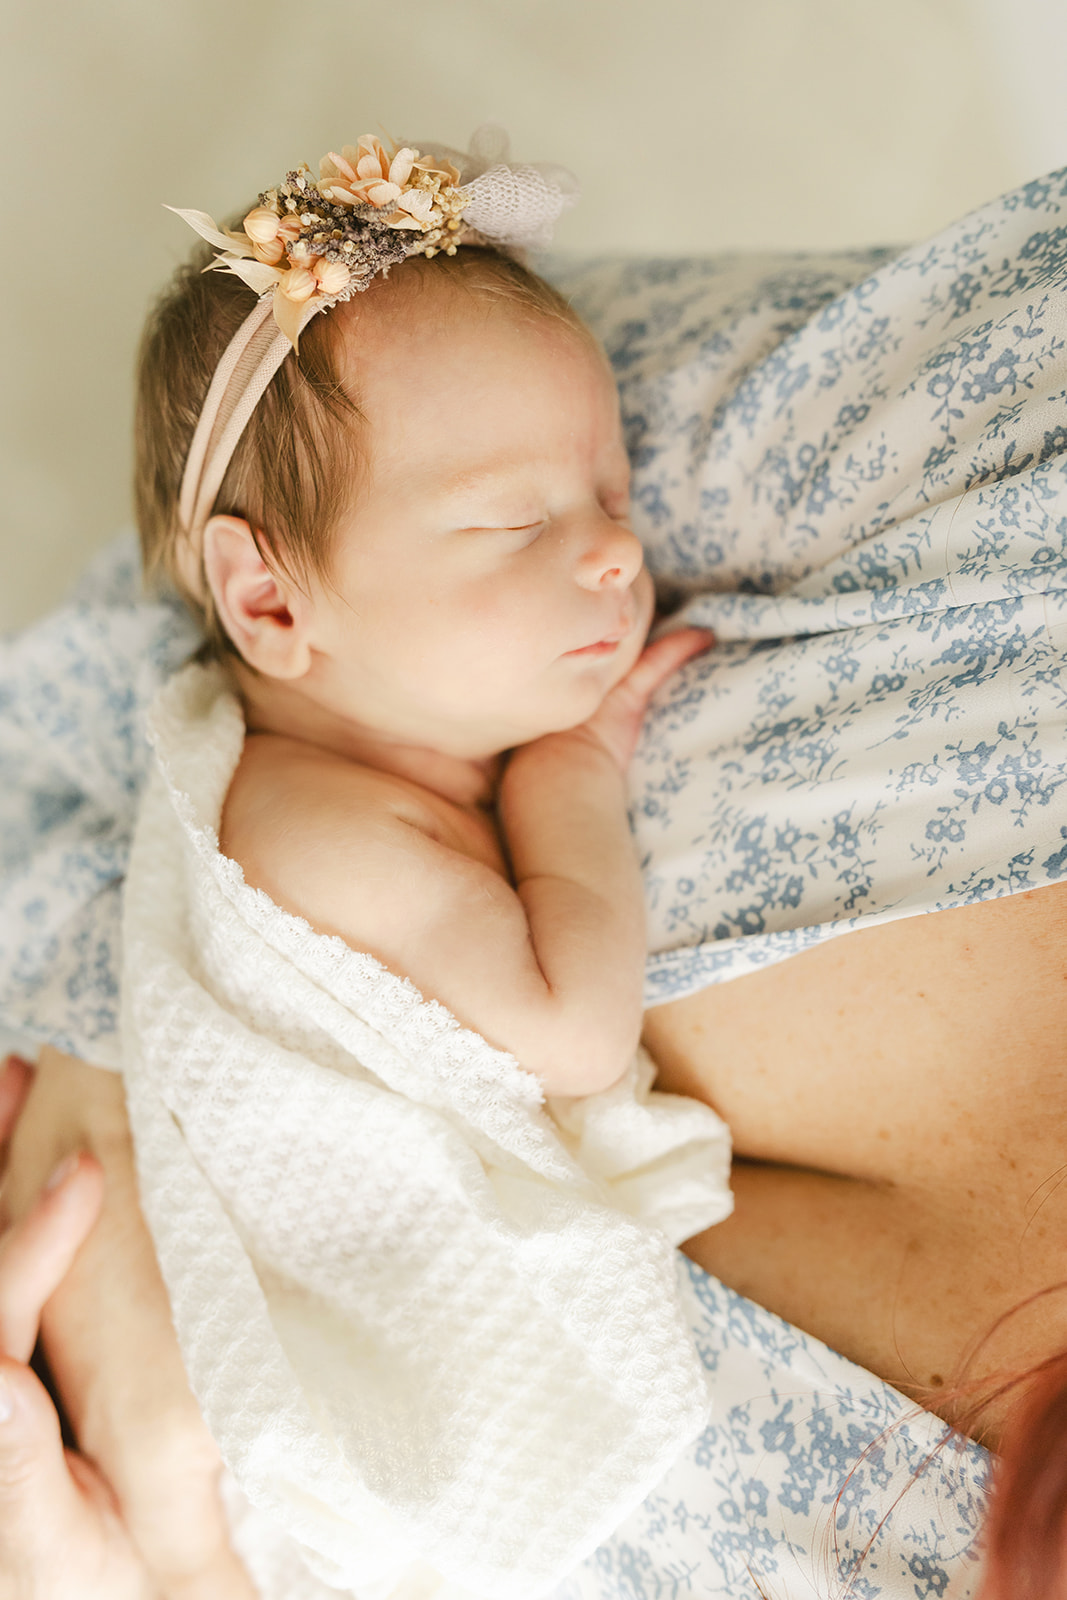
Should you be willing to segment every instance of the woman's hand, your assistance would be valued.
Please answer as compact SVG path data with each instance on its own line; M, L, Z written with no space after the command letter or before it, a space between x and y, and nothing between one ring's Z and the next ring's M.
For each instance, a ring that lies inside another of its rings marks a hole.
M152 1595L160 1600L254 1600L256 1590L232 1550L217 1487L221 1463L189 1388L172 1326L166 1293L140 1210L121 1080L115 1075L46 1049L12 1138L3 1209L13 1218L26 1217L49 1171L71 1151L89 1150L104 1171L104 1194L99 1219L43 1312L41 1342L80 1449L93 1460L113 1487L122 1520L153 1578Z
M66 1276L99 1213L104 1194L101 1166L87 1155L76 1155L61 1164L33 1206L0 1240L0 1600L154 1600L158 1594L120 1521L110 1490L85 1459L63 1450L59 1421L47 1392L27 1364L34 1346L42 1307ZM7 1142L29 1082L29 1069L12 1060L0 1075L0 1141Z
M714 636L708 629L686 628L670 634L647 646L627 675L607 694L594 715L571 733L593 739L604 747L623 773L627 771L635 749L649 700L662 683L692 657L705 651L714 643Z

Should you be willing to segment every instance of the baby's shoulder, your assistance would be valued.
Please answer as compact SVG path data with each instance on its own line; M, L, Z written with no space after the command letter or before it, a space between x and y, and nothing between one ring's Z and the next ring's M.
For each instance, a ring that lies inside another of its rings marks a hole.
M276 734L248 735L225 802L220 830L220 849L246 866L268 852L271 857L313 854L318 858L332 847L347 855L364 841L383 838L382 825L394 819L434 837L438 825L433 808L415 783L356 762L328 749Z
M472 901L491 905L512 895L499 847L487 836L488 821L480 828L439 796L406 778L364 766L327 749L276 735L250 735L226 799L220 826L220 850L240 864L247 884L264 891L283 909L389 962L401 962L421 928L451 921Z

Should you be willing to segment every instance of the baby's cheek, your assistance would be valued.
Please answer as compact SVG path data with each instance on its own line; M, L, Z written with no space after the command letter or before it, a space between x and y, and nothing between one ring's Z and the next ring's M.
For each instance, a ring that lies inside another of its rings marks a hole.
M638 604L638 628L641 633L642 643L650 628L655 610L655 596L653 578L647 567L643 565L633 584L632 589Z
M610 677L605 684L605 694L622 681L636 664L643 650L651 619L651 612L647 618L642 613L642 618L631 634L622 644L612 663L612 669Z
M629 636L623 642L616 665L617 669L613 676L613 682L619 682L637 661L645 645L655 612L655 595L652 577L647 568L643 567L630 587L637 607L637 618Z

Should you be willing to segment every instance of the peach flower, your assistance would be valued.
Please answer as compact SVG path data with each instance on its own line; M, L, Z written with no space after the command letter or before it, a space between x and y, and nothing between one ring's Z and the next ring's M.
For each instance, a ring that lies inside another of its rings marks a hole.
M285 244L294 242L299 235L300 229L299 219L292 215L279 216L267 207L261 206L253 209L243 220L244 232L251 242L254 258L270 265L279 265L285 253Z
M327 201L337 204L367 203L381 210L394 206L392 214L384 219L389 226L425 232L440 225L455 208L454 203L441 207L447 196L450 202L458 198L459 171L449 162L439 166L421 158L420 152L404 145L389 154L376 135L363 135L355 147L344 145L342 153L331 152L320 162L319 191Z
M397 202L409 180L419 152L406 147L398 148L391 157L375 135L360 136L357 147L344 146L341 155L331 151L320 163L319 191L327 199L339 204L368 203L379 209Z

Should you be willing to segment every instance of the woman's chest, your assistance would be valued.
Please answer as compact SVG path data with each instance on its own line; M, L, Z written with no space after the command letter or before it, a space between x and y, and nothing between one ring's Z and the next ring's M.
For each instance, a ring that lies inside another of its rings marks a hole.
M662 1086L705 1098L729 1121L739 1155L877 1181L928 1185L962 1180L973 1189L976 1168L983 1184L1022 1166L1059 1168L1067 1154L1067 911L1067 884L979 905L921 916L842 936L776 966L650 1010L644 1040L660 1067Z
M736 1151L734 1216L686 1246L706 1270L952 1419L960 1421L957 1402L936 1399L1000 1317L1005 1321L979 1351L967 1377L1027 1369L1063 1346L1064 1296L1044 1292L1063 1281L1063 1241L1067 1234L1067 1043L1067 886L1061 886L848 935L775 967L655 1009L646 1015L645 1042L660 1066L660 1087L707 1099L730 1123ZM982 1418L995 1437L1005 1407L1003 1400Z

